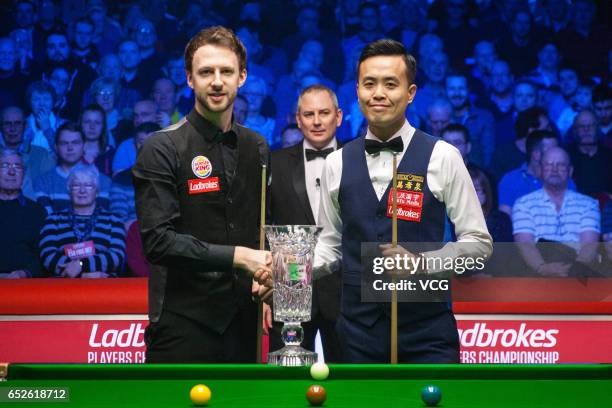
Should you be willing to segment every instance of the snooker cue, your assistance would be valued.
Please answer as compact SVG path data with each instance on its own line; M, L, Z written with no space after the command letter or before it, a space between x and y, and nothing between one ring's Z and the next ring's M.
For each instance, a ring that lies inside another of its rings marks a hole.
M260 215L260 243L259 250L265 250L265 230L266 200L267 179L266 170L266 165L262 163L261 182L261 192ZM263 310L264 302L258 299L257 306L258 311L257 318L257 342L256 359L257 363L263 363L262 358L262 348L263 326Z
M392 293L391 314L391 364L398 364L398 329L397 293L394 286ZM393 153L393 158L392 203L392 246L397 247L397 153ZM393 283L395 283L396 279L393 275Z

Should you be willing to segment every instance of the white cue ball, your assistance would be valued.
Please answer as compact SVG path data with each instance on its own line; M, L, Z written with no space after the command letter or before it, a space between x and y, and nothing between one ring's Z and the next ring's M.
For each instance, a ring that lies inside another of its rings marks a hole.
M319 381L327 379L329 375L329 367L324 363L318 362L314 364L313 364L310 369L310 373L313 379Z

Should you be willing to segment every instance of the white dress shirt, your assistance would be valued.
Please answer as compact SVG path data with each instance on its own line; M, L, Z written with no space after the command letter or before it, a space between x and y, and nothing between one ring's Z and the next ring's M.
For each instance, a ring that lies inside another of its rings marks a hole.
M472 182L461 155L454 146L441 140L434 145L427 171L427 185L436 200L445 203L448 218L454 223L458 243L447 243L442 249L423 254L425 258L432 257L453 258L469 256L474 257L489 257L492 250L492 239L487 229L483 213ZM318 225L323 227L315 252L314 266L324 274L331 264L341 260L341 238L342 224L338 199L342 172L342 150L332 153L327 157L321 179L321 200L318 217ZM371 182L380 201L393 177L393 152L384 150L377 154L364 153ZM416 130L406 121L400 130L388 140L401 136L404 145L403 150L397 157L398 166ZM381 141L368 130L365 138ZM475 243L470 245L457 245L466 242ZM438 272L436 269L427 272Z
M305 180L307 193L315 222L318 218L318 214L320 205L321 186L321 177L325 162L324 157L318 157L307 162L306 155L306 149L318 150L322 150L330 148L337 149L337 142L334 137L323 149L316 149L308 140L304 139L302 152L305 166Z

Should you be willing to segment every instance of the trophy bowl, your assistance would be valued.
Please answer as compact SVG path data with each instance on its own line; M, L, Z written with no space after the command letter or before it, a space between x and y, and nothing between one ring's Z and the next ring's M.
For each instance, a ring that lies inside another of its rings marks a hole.
M312 268L316 243L322 227L307 225L276 225L265 227L266 236L269 242L273 260L272 270L273 282L273 312L274 320L284 323L281 335L285 346L279 350L269 353L267 362L272 365L287 366L299 366L312 365L317 359L317 354L299 346L303 339L303 329L300 322L310 321L311 317L312 295Z

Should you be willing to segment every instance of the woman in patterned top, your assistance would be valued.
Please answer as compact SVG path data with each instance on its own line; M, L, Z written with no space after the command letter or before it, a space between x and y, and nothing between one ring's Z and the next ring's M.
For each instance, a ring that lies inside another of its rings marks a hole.
M77 165L68 176L67 185L72 205L70 209L49 215L41 232L40 248L42 261L45 267L53 276L62 277L105 278L119 275L122 270L125 254L125 235L123 225L113 214L96 207L96 197L99 189L97 169L93 166Z

